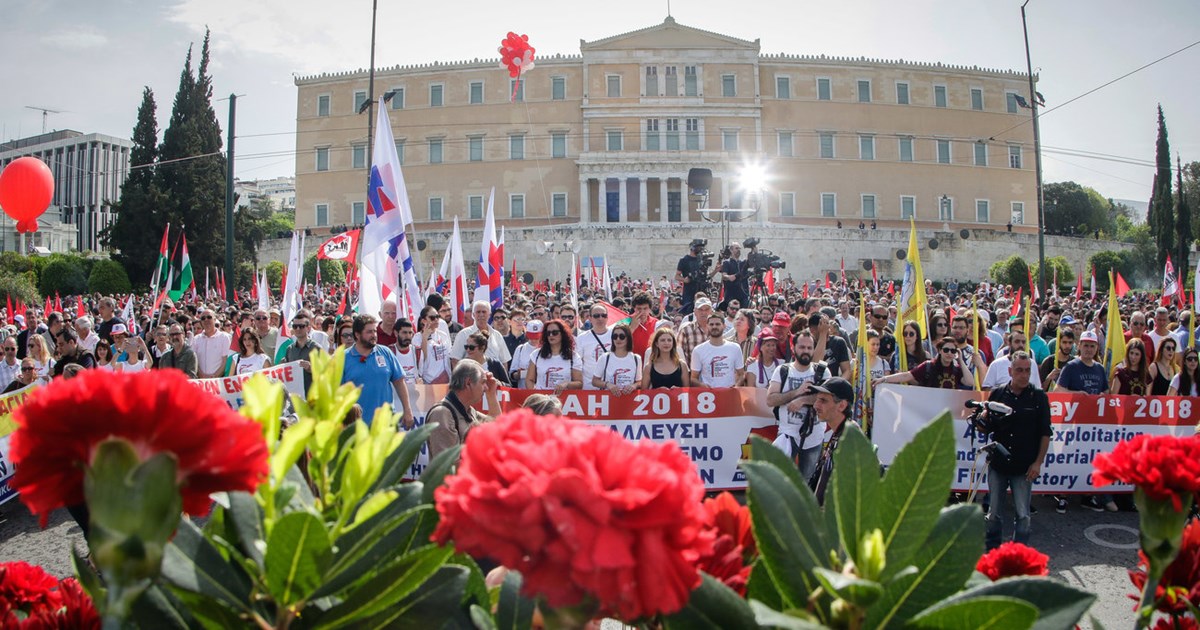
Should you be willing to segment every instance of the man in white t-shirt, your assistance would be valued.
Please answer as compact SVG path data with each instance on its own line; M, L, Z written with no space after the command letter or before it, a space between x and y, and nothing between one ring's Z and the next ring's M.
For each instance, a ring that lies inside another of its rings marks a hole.
M1154 351L1157 352L1159 345L1164 338L1171 336L1171 332L1168 328L1170 311L1164 307L1158 307L1154 313L1154 328L1145 333L1152 339L1154 346Z
M412 322L405 318L397 318L393 325L396 341L394 353L405 373L405 380L411 384L416 384L419 370L416 350L413 344L414 330Z
M809 331L800 331L793 339L793 361L777 368L768 387L767 406L778 407L779 433L775 445L788 453L797 464L803 478L807 480L816 468L827 429L826 424L818 419L813 408L817 392L812 388L830 375L824 363L813 363L815 348L814 339Z
M225 357L231 353L230 349L232 339L230 334L217 330L215 322L215 314L210 308L201 310L199 317L203 329L202 334L196 335L193 339L191 345L197 360L197 378L215 378L223 375Z
M708 318L709 340L692 349L691 374L692 382L711 388L730 388L740 381L744 370L744 360L740 347L736 344L727 342L724 338L725 330L725 320L722 315L715 313Z
M488 345L484 356L498 361L507 367L512 359L502 335L494 332L490 325L491 307L488 301L478 300L472 306L472 316L474 320L474 325L462 329L459 334L454 337L454 343L450 352L451 364L453 366L466 355L465 346L471 335L477 332L487 333Z
M594 304L589 311L589 316L592 326L590 330L583 330L576 337L576 350L582 359L583 371L584 389L589 390L598 389L592 385L593 378L597 373L597 360L611 349L611 331L608 327L608 310L603 304Z

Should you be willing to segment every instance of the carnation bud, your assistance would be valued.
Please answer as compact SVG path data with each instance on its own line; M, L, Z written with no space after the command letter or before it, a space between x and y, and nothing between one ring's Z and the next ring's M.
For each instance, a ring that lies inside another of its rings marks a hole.
M1189 510L1176 510L1172 500L1155 500L1140 488L1135 488L1134 494L1135 504L1141 514L1140 525L1140 534L1142 548L1152 565L1156 565L1160 572L1164 570L1176 556L1181 545L1182 535L1189 514ZM1191 506L1192 494L1181 493L1179 498L1183 505Z
M859 550L857 564L859 577L869 580L878 580L881 575L886 564L886 549L881 530L876 528L862 538L859 542Z

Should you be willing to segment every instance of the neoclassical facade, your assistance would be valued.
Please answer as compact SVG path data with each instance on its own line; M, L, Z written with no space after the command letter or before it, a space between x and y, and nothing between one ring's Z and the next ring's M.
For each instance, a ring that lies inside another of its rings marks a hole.
M443 230L455 216L466 222L481 220L493 186L497 218L507 226L685 224L704 220L686 184L689 168L713 171L708 207L758 208L752 221L773 225L906 225L910 216L924 226L1029 231L1036 227L1036 189L1030 112L1018 104L1029 96L1025 73L906 61L761 54L759 43L681 25L668 17L662 24L580 45L580 54L544 57L516 86L494 59L377 69L375 94L395 91L388 110L418 230ZM367 72L359 71L298 77L296 200L298 227L323 228L361 223L366 210L367 115L356 112L367 97ZM746 169L763 170L765 181L747 186Z

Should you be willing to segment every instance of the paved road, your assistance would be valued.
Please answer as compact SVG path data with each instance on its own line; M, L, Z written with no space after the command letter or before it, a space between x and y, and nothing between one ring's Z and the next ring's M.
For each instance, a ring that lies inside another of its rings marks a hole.
M1096 593L1099 598L1090 612L1108 628L1131 627L1133 601L1127 597L1134 591L1126 573L1136 563L1138 539L1137 532L1138 519L1135 513L1097 513L1082 509L1074 498L1067 514L1056 514L1049 498L1035 497L1034 504L1040 511L1033 518L1033 545L1051 557L1050 565L1053 576ZM39 529L37 520L15 499L0 507L0 561L23 560L43 566L52 573L62 576L70 573L69 544L82 544L81 532L65 510L55 511L46 530ZM1086 618L1082 628L1092 628Z

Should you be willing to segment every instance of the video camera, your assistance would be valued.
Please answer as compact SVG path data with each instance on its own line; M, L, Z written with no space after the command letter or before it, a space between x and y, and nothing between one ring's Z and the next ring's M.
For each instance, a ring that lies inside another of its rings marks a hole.
M691 270L687 277L694 285L702 286L707 282L708 272L714 261L714 253L706 251L707 239L693 239L689 245L689 251L700 259L698 266Z
M973 443L975 431L987 435L993 434L997 430L999 422L1013 413L1013 409L1002 403L991 401L980 401L968 400L965 407L974 411L968 420ZM999 442L992 441L977 449L982 453L997 457L998 461L1007 460L1011 455L1010 451Z
M770 251L756 249L761 242L759 238L751 237L744 240L742 244L748 251L745 267L745 276L759 278L769 269L781 269L786 268L786 262Z

